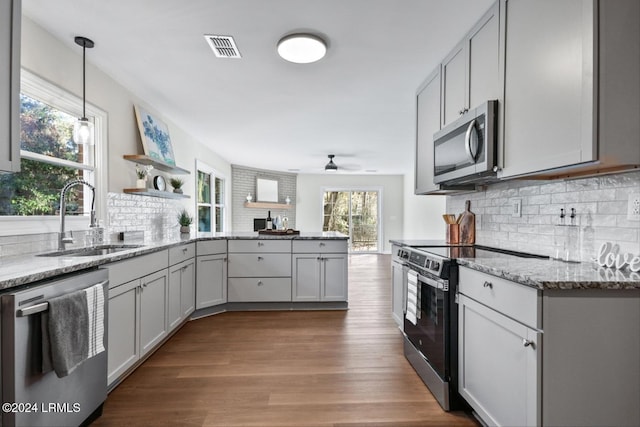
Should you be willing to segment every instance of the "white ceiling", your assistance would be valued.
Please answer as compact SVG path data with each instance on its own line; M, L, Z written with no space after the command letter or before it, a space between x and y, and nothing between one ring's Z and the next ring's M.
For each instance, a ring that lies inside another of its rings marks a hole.
M327 162L327 154L336 154L335 163L356 173L405 174L413 167L415 91L421 82L489 7L494 0L69 0L23 0L23 13L75 50L80 48L72 42L75 35L85 36L95 41L95 48L87 52L87 59L145 101L163 117L173 122L231 163L257 168L304 173L320 173ZM276 55L276 43L284 35L299 30L321 34L329 44L327 57L314 64L290 64ZM237 44L243 59L217 59L204 39L203 34L232 35Z

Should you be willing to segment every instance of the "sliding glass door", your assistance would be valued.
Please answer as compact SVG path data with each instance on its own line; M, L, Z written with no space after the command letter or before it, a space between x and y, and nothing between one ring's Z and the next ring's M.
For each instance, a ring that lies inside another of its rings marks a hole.
M323 198L323 231L337 231L349 236L350 248L351 252L376 252L380 250L379 197L380 190L369 191L355 190L325 190Z

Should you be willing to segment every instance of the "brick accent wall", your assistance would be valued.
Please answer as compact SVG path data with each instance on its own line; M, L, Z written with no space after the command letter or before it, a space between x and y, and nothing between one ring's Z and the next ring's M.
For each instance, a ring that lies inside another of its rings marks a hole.
M296 210L295 206L296 196L296 186L297 176L296 174L249 168L236 165L232 165L232 210L233 214L232 223L232 229L239 232L248 231L253 231L253 218L266 218L268 213L268 209L247 208L245 205L247 195L251 194L254 202L257 201L256 188L256 177L278 180L278 202L284 204L287 197L291 199L291 209L271 209L271 215L274 219L277 216L286 216L288 219L288 228L295 228L295 218Z

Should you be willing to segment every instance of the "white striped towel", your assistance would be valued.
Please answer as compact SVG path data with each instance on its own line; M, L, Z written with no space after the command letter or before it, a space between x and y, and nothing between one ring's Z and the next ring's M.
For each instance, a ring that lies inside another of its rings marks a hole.
M105 323L104 308L105 303L104 294L104 289L102 284L98 284L85 289L87 302L88 316L88 351L87 358L90 358L104 351L105 351L104 342L104 321Z

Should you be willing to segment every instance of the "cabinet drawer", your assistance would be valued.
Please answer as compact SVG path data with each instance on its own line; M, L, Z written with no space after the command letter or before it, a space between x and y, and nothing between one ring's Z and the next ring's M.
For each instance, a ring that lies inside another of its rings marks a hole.
M228 278L228 302L272 302L291 301L291 278Z
M112 263L106 266L109 271L109 288L115 287L127 282L166 268L168 264L168 250L161 251L136 257L118 262Z
M200 241L196 242L196 252L198 256L205 255L219 254L227 252L227 242L225 238L221 240L216 240Z
M175 247L169 248L169 264L170 266L184 261L190 258L195 257L196 251L196 247L194 243L189 243L191 244L182 245Z
M297 253L347 253L347 240L293 240L292 252Z
M250 240L228 240L228 250L230 253L235 252L284 252L291 253L291 240L289 239L284 240L266 239L254 239Z
M268 253L252 253L244 254L237 253L228 255L228 277L291 277L291 258L290 254Z
M475 270L461 266L459 270L459 292L511 318L531 327L542 329L541 307L540 298L537 290L523 285Z

